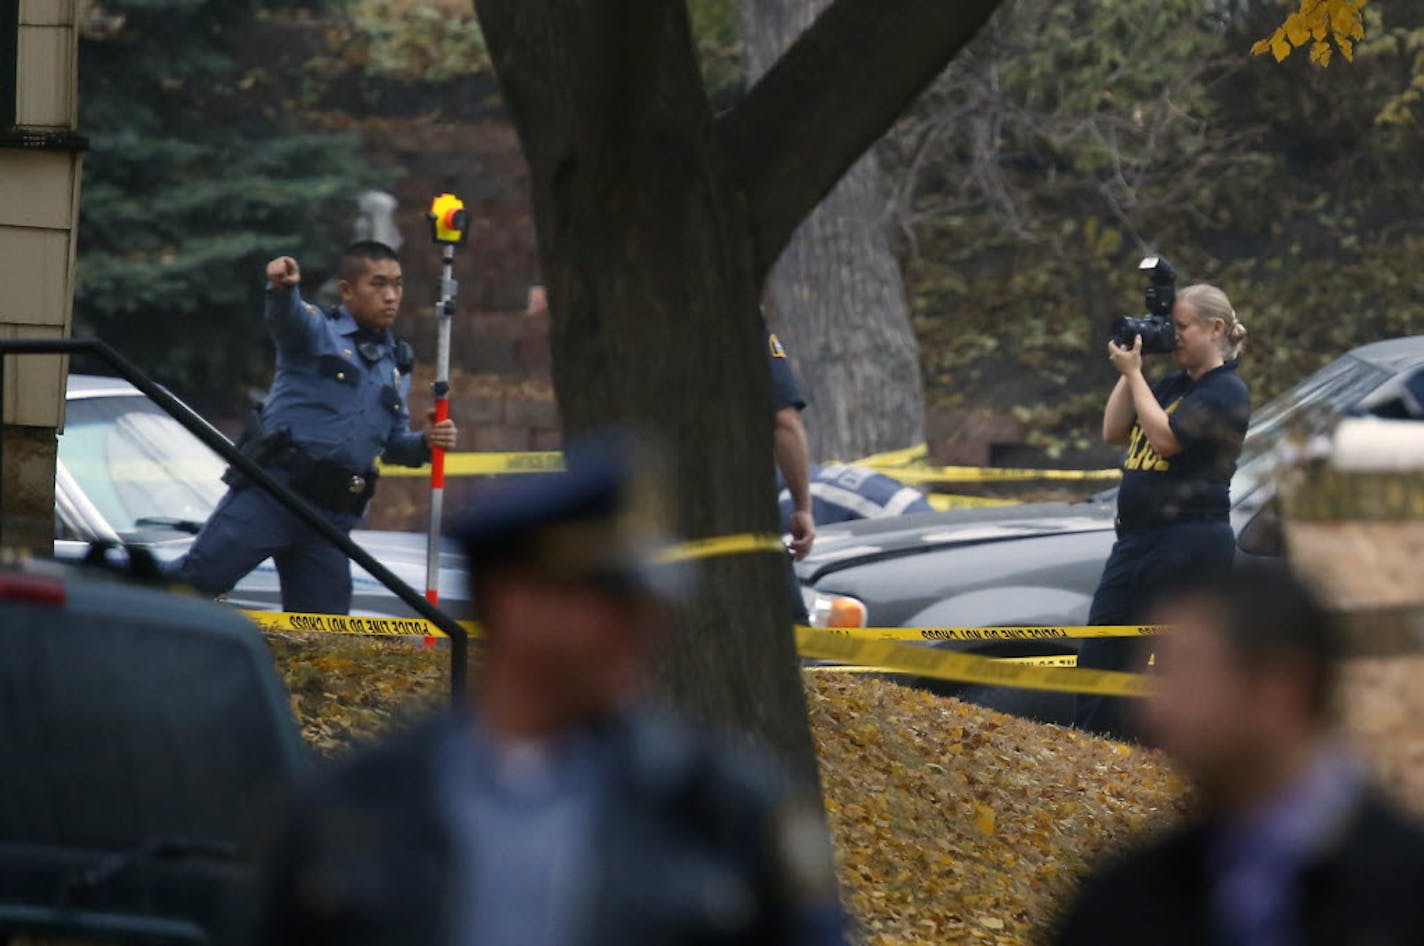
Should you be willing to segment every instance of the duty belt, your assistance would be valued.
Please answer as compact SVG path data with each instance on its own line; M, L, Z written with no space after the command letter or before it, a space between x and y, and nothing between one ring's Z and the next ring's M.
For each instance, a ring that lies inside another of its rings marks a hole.
M378 475L377 470L356 471L331 460L313 458L293 444L285 447L274 458L273 463L292 472L292 487L300 494L323 507L339 513L361 515L374 492Z
M291 474L291 487L305 498L330 511L342 514L360 515L374 492L378 473L375 469L357 471L329 459L314 458L293 441L288 431L282 430L267 434L247 432L238 445L242 453L261 466L280 468ZM250 483L237 469L229 467L223 478L234 490L247 487Z

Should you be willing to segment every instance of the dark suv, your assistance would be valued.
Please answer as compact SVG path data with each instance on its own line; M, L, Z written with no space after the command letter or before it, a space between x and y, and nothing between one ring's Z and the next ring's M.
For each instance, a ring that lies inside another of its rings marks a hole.
M224 606L50 564L45 572L0 570L0 867L0 943L241 943L251 940L257 852L268 819L307 763L306 751L263 640L254 625Z

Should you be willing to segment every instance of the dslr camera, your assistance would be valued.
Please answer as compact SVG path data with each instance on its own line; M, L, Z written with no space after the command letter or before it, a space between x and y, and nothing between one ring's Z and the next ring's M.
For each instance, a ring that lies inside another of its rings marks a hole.
M1142 337L1142 354L1170 354L1176 347L1175 327L1172 318L1172 311L1176 296L1175 291L1176 271L1163 256L1146 256L1139 265L1139 270L1149 273L1144 297L1147 314L1140 318L1122 317L1115 320L1112 327L1112 340L1121 347L1131 348L1137 335Z

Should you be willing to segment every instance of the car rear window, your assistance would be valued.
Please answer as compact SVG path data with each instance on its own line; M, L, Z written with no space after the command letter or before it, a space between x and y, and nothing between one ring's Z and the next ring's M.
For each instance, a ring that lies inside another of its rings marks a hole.
M1250 494L1279 461L1278 452L1282 439L1292 430L1313 432L1324 429L1339 414L1356 406L1368 395L1393 377L1392 372L1347 355L1328 365L1291 390L1279 396L1254 412L1232 487L1232 502L1238 502Z

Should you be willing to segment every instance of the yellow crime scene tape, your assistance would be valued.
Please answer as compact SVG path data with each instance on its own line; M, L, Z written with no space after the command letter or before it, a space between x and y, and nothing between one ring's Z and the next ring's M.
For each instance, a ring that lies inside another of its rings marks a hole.
M836 661L841 666L817 671L903 673L949 681L1112 696L1144 696L1151 692L1150 682L1143 676L1119 672L1080 670L1066 662L1075 659L1050 656L1000 659L907 645L898 642L987 641L1030 641L1085 637L1139 636L1159 632L1153 627L830 628L795 627L798 653L803 657ZM258 611L242 612L263 630L346 634L368 636L439 638L446 635L425 619ZM1018 479L1083 479L1119 476L1121 471L1025 470L965 467L901 468L926 454L924 445L860 460L859 465L888 468L906 482L961 481L1008 481ZM446 475L463 476L553 472L564 469L562 453L548 452L446 454ZM779 535L746 533L685 542L663 552L660 561L674 562L757 552L786 552ZM930 500L938 508L1006 504L1006 500L941 494ZM429 476L429 468L383 467L383 475L405 477ZM459 622L471 636L479 636L479 627L472 622Z
M559 472L565 468L562 453L555 451L537 452L454 452L445 454L445 472L447 476L482 476L508 474ZM380 465L381 476L390 477L430 477L430 466L412 467Z
M900 468L925 453L924 444L915 448L878 455L853 463L893 474L905 483L918 484L937 482L1018 482L1047 479L1062 480L1105 479L1120 476L1120 471L1035 470L970 467L948 467ZM463 477L556 472L564 470L563 455L556 451L532 452L459 452L446 454L446 475ZM926 497L933 508L940 511L956 509L1013 505L1017 500L933 492ZM380 465L381 476L403 478L429 478L430 466L414 467Z
M1076 667L1078 659L1077 654L1064 654L1060 655L1009 657L995 658L1001 662L1041 667Z
M1152 695L1152 683L1147 676L1122 672L1035 665L931 648L915 647L888 641L857 640L815 628L801 626L796 628L797 651L803 657L830 660L843 664L912 673L917 676L966 683L1107 696L1142 697Z
M446 455L446 476L489 476L515 474L558 472L564 469L562 454L555 452L528 452L524 453L451 453ZM927 498L933 508L941 511L953 509L1009 505L1017 504L1017 500L938 493L930 493ZM381 465L380 470L382 477L425 478L430 477L430 466L412 467Z
M1167 629L1159 626L1091 626L1069 627L1025 626L1020 627L930 628L809 628L828 637L857 642L923 643L946 642L1024 642L1095 638L1151 636L1162 633ZM443 632L425 618L322 614L255 610L242 610L243 614L266 630L318 632L371 636L401 636L444 637ZM1061 659L1057 657L1024 657L1020 658L994 658L1028 663ZM469 632L478 636L479 628L474 621L457 622Z
M1088 638L1152 636L1164 632L1166 628L1160 625L1104 625L1100 626L1008 626L974 627L876 627L822 628L826 633L854 640L874 641L921 642L996 642L1000 641L1023 642Z
M996 658L908 645L896 641L856 639L835 631L798 625L795 629L798 654L806 658L837 661L838 666L807 668L813 672L866 673L895 673L965 683L1110 696L1138 697L1151 695L1151 683L1146 676L1128 673L1076 669L1076 658L1052 655L1018 658ZM422 618L395 618L257 611L242 612L264 630L394 637L445 637L442 631ZM459 622L475 638L481 633L475 622Z
M964 683L1111 696L1141 697L1151 694L1151 682L1144 676L1126 673L1076 669L1076 657L1055 655L1014 658L994 658L904 644L894 640L857 639L835 630L799 626L795 628L798 653L801 657L836 661L839 666L806 668L817 673L883 673L904 674ZM424 619L249 611L242 612L263 630L390 637L444 638L444 633ZM477 623L461 622L472 638L481 635ZM954 631L995 630L961 628ZM1057 632L1083 629L1053 628Z
M811 666L804 668L805 672L813 674L873 674L896 675L915 675L916 671L885 669L872 666L832 664ZM1062 655L1049 655L1014 657L999 657L989 658L997 662L1042 667L1077 667L1077 654L1064 654Z
M906 483L947 482L1010 482L1014 481L1110 479L1121 477L1121 470L1021 469L963 466L898 465L882 462L880 458L898 454L883 454L851 463L889 473ZM447 452L445 472L447 476L480 476L563 471L564 467L562 454L556 451L536 452ZM430 477L430 466L410 467L381 465L382 477Z
M1023 469L988 467L953 466L892 468L871 467L907 484L942 482L1026 482L1048 480L1069 480L1074 481L1119 479L1122 472L1118 469L1084 470L1062 469Z
M264 630L331 633L367 636L422 637L446 637L444 633L426 619L418 617L396 618L377 616L343 615L245 610L241 612ZM786 548L780 536L773 534L744 533L689 541L670 546L658 556L658 561L667 563L758 552L786 553ZM478 626L473 622L458 622L472 637L479 634Z
M906 466L925 460L928 456L928 446L925 441L911 447L874 454L855 461L854 465L866 466L874 468L890 468Z
M669 548L657 556L657 561L667 563L755 552L776 552L784 555L788 551L780 535L772 534L754 534L746 533L684 542Z
M1121 469L1080 470L1062 469L1018 469L991 467L951 466L935 466L928 463L928 444L922 443L909 448L879 453L853 461L851 465L866 467L889 474L906 483L917 483L947 481L970 482L1002 482L1011 481L1117 479L1121 476Z
M927 500L933 509L940 511L946 511L955 509L1004 506L1020 504L1018 500L932 492L926 495Z
M999 659L933 648L908 646L904 641L926 642L1041 641L1073 638L1146 636L1162 632L1161 626L1121 626L1075 627L1023 626L1011 627L869 628L795 628L797 651L802 657L834 661L849 668L868 668L960 682L1112 696L1142 696L1150 693L1150 681L1140 675L1066 667L1058 656ZM400 618L243 610L244 614L264 630L373 636L438 638L446 636L435 625L420 617ZM761 552L785 553L780 535L745 533L683 542L666 550L659 559L670 562ZM481 633L475 622L459 622L472 637Z
M239 611L263 630L393 637L445 637L444 632L425 619L418 617L403 618L248 610ZM473 622L457 622L473 636L479 636L478 626Z

